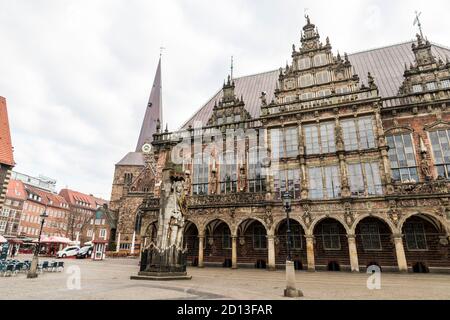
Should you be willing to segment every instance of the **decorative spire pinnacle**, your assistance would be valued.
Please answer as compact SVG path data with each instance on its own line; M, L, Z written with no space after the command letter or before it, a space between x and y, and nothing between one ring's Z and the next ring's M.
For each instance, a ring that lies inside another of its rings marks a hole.
M419 18L422 13L422 12L415 11L415 19L413 24L415 27L416 23L418 26L421 38L424 39L423 33L422 26L421 22Z
M143 145L147 142L153 142L153 134L157 133L158 121L162 119L162 90L161 67L161 57L160 57L157 68L152 88L149 99L147 105L138 140L136 148L136 152L140 152ZM160 47L161 53L164 48Z
M231 56L231 60L230 71L230 76L232 80L233 78L233 68L234 70L233 61L233 56Z

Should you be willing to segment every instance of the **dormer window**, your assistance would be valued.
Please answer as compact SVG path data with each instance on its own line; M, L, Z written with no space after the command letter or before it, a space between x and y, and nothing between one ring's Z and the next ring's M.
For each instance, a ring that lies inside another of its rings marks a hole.
M432 91L437 89L437 86L436 82L430 82L428 83L427 84L427 90Z
M413 93L418 93L423 91L422 85L415 85L412 87Z
M327 65L327 55L325 54L319 54L314 57L314 64L316 67L325 65L326 63Z

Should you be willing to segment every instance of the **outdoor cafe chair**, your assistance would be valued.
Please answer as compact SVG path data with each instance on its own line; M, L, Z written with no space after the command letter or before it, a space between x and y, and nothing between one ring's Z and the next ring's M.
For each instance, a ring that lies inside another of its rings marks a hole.
M5 276L10 276L14 273L14 269L15 265L13 264L8 264L6 267L6 269L4 275Z
M23 264L24 263L17 263L12 265L14 266L13 270L13 274L16 275L22 270Z
M6 272L7 266L6 264L0 264L0 274L3 276L5 276Z
M60 273L61 272L64 270L64 262L60 261L61 262L57 262L57 269Z
M43 271L47 271L49 267L49 263L48 261L44 261L42 265L42 267Z
M53 261L49 267L51 272L53 272L57 271L58 265L59 264L55 261Z

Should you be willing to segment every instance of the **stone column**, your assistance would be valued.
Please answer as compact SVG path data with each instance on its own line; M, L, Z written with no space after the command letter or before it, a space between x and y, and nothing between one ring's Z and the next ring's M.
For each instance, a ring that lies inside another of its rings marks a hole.
M238 236L234 235L232 237L232 269L237 269L237 237Z
M357 249L356 244L356 237L354 234L350 234L348 235L347 236L348 240L349 254L351 267L351 271L354 272L359 272L359 266Z
M308 271L315 271L315 265L314 246L314 236L312 235L308 235L310 236L304 236L306 237L307 257Z
M198 236L199 240L199 244L198 261L198 267L203 268L204 266L204 243L205 237L204 235L200 235Z
M120 248L121 233L119 231L117 238L116 252L119 252Z
M275 236L273 235L268 235L268 270L270 271L274 271L276 270L275 257Z
M132 241L131 245L130 254L134 254L135 247L135 243L136 233L134 230L133 234Z
M403 242L403 238L401 234L394 234L393 236L395 247L397 259L398 267L400 272L407 272L408 270L406 258L404 250Z

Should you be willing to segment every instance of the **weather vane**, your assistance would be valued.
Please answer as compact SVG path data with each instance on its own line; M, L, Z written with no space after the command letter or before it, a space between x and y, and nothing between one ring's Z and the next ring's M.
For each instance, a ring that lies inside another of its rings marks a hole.
M424 38L423 36L422 27L421 23L419 18L422 13L422 12L415 11L415 19L413 25L415 26L417 23L420 33L421 37Z
M309 19L309 14L308 16L309 8L304 8L304 16L308 21Z
M165 51L165 47L160 47L160 58L162 55L164 49Z

